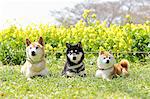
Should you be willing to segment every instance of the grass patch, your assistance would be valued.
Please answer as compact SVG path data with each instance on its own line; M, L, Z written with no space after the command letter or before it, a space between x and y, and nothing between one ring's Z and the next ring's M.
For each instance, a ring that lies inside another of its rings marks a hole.
M18 98L64 98L62 99L71 98L87 98L98 98L96 99L103 98L142 98L146 99L150 98L150 76L149 78L150 67L149 63L141 64L143 63L131 63L129 68L130 76L126 78L122 77L114 79L110 82L94 77L96 69L97 68L95 62L94 65L90 65L90 61L85 59L85 61L87 76L86 78L77 77L75 78L69 78L61 77L60 75L61 71L63 68L64 64L64 60L58 60L52 59L47 65L51 74L51 77L50 75L46 77L36 77L31 81L27 81L25 77L20 72L20 70L21 66L1 66L0 69L0 98L13 98L11 97ZM91 59L95 61L97 59Z

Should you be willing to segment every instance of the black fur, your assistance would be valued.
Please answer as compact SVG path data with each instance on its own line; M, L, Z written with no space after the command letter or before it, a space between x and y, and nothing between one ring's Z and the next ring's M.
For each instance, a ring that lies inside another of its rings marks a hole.
M79 44L72 45L68 43L66 43L67 51L66 49L66 54L67 60L65 64L65 66L62 72L62 75L66 75L67 70L68 71L70 72L79 73L80 71L84 71L85 69L86 68L82 66L84 66L83 59L84 61L84 52L82 48L81 42L77 43ZM83 53L81 58L80 61L79 61L76 63L72 62L67 55L68 54L69 54L72 49L73 51L73 53L79 53L79 52ZM70 67L76 65L81 64L79 63L83 64L79 67L74 69L73 70L68 68L70 65ZM74 51L77 50L77 52ZM83 76L82 74L81 76Z

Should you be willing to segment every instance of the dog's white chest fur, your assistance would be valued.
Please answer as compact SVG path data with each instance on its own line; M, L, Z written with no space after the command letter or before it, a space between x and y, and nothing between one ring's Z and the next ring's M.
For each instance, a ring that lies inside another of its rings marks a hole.
M94 76L99 77L106 79L110 79L111 76L113 72L114 68L113 67L107 70L98 70L96 71L96 75Z
M45 68L45 62L43 60L42 62L35 64L30 64L30 67L31 71L35 72L39 72L43 69Z
M26 61L26 63L22 66L21 71L22 73L26 75L27 79L28 78L38 75L44 76L45 75L48 73L48 70L45 66L45 61L42 61L38 63L34 64L33 64L28 61Z

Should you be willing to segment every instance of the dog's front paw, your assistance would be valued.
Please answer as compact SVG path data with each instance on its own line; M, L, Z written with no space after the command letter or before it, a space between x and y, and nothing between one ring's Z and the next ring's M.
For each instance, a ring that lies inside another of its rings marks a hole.
M23 74L25 74L24 65L22 68L21 66L21 71L19 71Z
M86 75L85 71L81 71L80 73L79 71L79 76L82 77L86 77Z
M27 81L31 81L32 79L31 78L27 78Z
M72 77L76 75L74 74L76 73L67 71L66 73L67 77Z
M66 75L67 78L72 78L74 76L70 76Z
M82 75L78 75L81 77L86 77L88 75L84 74Z
M111 81L112 80L111 76L108 76L104 75L102 76L103 80Z
M108 78L105 80L110 81L112 80Z

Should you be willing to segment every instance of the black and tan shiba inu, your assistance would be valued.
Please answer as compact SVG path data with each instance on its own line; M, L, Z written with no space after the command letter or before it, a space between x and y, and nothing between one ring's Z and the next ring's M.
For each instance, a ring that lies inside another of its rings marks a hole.
M82 48L81 42L78 43L74 45L72 45L68 43L66 43L67 50L66 53L67 60L63 71L62 70L62 75L66 75L64 76L71 77L77 75L82 76L80 77L85 77L86 75L85 70L85 66L83 62L84 58L84 52Z
M43 39L41 36L38 42L35 42L31 43L29 39L26 39L26 46L27 44L26 51L26 56L27 56L25 64L23 65L21 69L21 73L23 73L27 78L29 80L32 78L30 77L36 76L38 75L43 76L48 74L48 70L45 65L46 64L45 59L44 44Z

